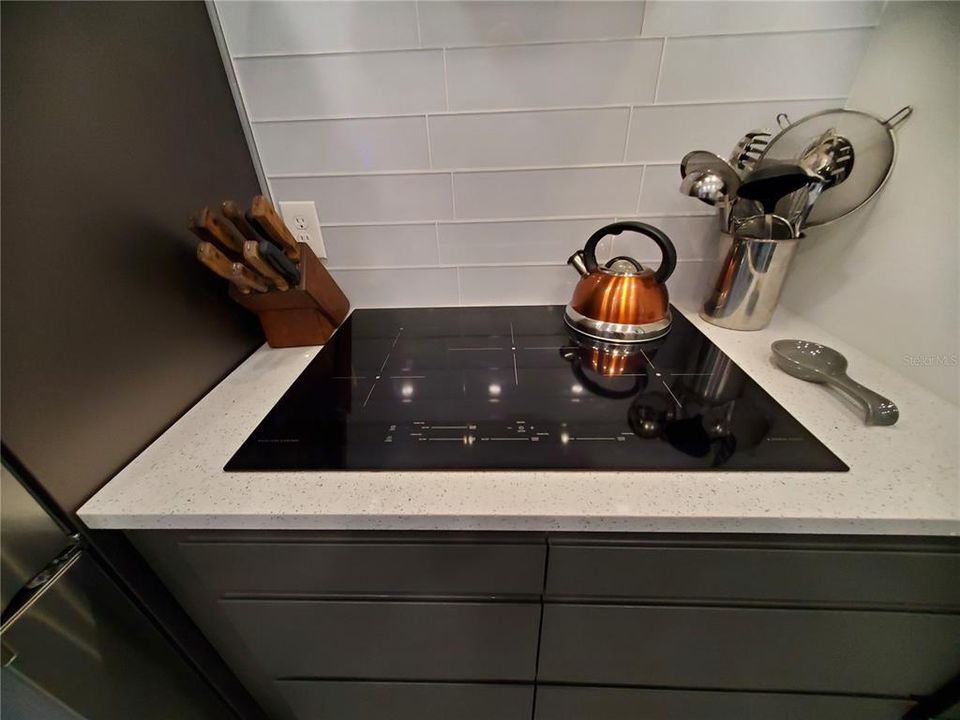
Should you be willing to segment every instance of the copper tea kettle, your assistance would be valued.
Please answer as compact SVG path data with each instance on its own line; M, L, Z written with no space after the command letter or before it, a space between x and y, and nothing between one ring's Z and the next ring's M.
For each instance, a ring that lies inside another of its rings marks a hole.
M587 241L583 249L573 254L568 261L581 275L571 301L565 308L564 321L574 330L587 336L609 342L632 343L656 339L666 334L671 324L668 293L664 283L674 271L676 264L676 251L670 238L654 226L634 221L621 221L600 228ZM650 237L660 247L662 258L659 268L655 271L643 267L638 261L626 256L614 257L601 267L596 260L596 248L601 239L608 235L618 235L625 231L636 232Z

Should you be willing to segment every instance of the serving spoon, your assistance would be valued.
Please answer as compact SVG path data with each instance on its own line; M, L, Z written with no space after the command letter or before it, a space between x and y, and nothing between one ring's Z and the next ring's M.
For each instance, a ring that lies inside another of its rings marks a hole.
M899 411L896 405L888 399L852 380L846 373L848 362L842 354L831 348L812 342L801 340L790 339L774 341L771 346L776 364L785 372L795 377L806 381L830 384L843 391L863 405L866 411L865 421L866 425L893 425L899 419Z

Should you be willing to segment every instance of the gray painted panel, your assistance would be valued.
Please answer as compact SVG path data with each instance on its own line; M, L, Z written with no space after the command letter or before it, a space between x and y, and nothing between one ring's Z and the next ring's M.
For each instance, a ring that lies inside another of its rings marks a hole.
M0 3L2 35L2 249L0 317L3 351L2 439L66 512L72 512L263 341L256 318L227 298L227 283L203 268L194 257L195 240L185 228L190 213L230 198L246 203L259 187L207 13L202 2Z
M539 676L544 681L602 684L849 693L904 696L929 694L948 680L960 665L960 616L913 613L677 607L545 605Z
M490 720L531 720L534 690L532 685L513 685L445 683L441 684L325 681L278 681L278 686L299 720Z
M241 640L239 635L200 578L191 569L180 551L176 540L179 534L172 531L137 531L126 534L158 575L247 689L256 699L271 720L292 720L292 713L270 679Z
M751 693L613 688L540 686L537 690L536 720L668 720L899 720L912 705L910 701L871 698L761 693Z
M435 680L506 680L533 681L535 673L540 604L476 603L358 602L221 600L219 604L268 675L275 679L294 677Z
M780 549L774 548L715 548L600 546L552 546L546 593L553 596L730 601L760 601L799 604L841 603L860 606L882 605L893 606L960 608L960 552L942 553Z
M546 545L361 543L357 544L289 543L183 543L180 548L196 572L215 594L328 594L332 595L365 594L470 595L541 594Z

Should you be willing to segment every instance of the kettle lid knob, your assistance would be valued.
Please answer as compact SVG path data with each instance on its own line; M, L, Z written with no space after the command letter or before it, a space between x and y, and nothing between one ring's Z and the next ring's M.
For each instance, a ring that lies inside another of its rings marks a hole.
M627 275L633 275L644 271L644 267L637 261L631 258L624 256L620 256L610 260L606 265L606 269L618 274Z

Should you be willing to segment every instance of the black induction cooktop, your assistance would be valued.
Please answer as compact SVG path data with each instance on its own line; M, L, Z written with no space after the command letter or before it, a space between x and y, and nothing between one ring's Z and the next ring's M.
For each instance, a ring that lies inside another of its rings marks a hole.
M352 314L229 461L226 471L305 470L513 470L517 469L843 471L849 468L801 425L675 309L672 330L660 340L633 346L612 346L578 337L564 326L561 306L356 310Z

